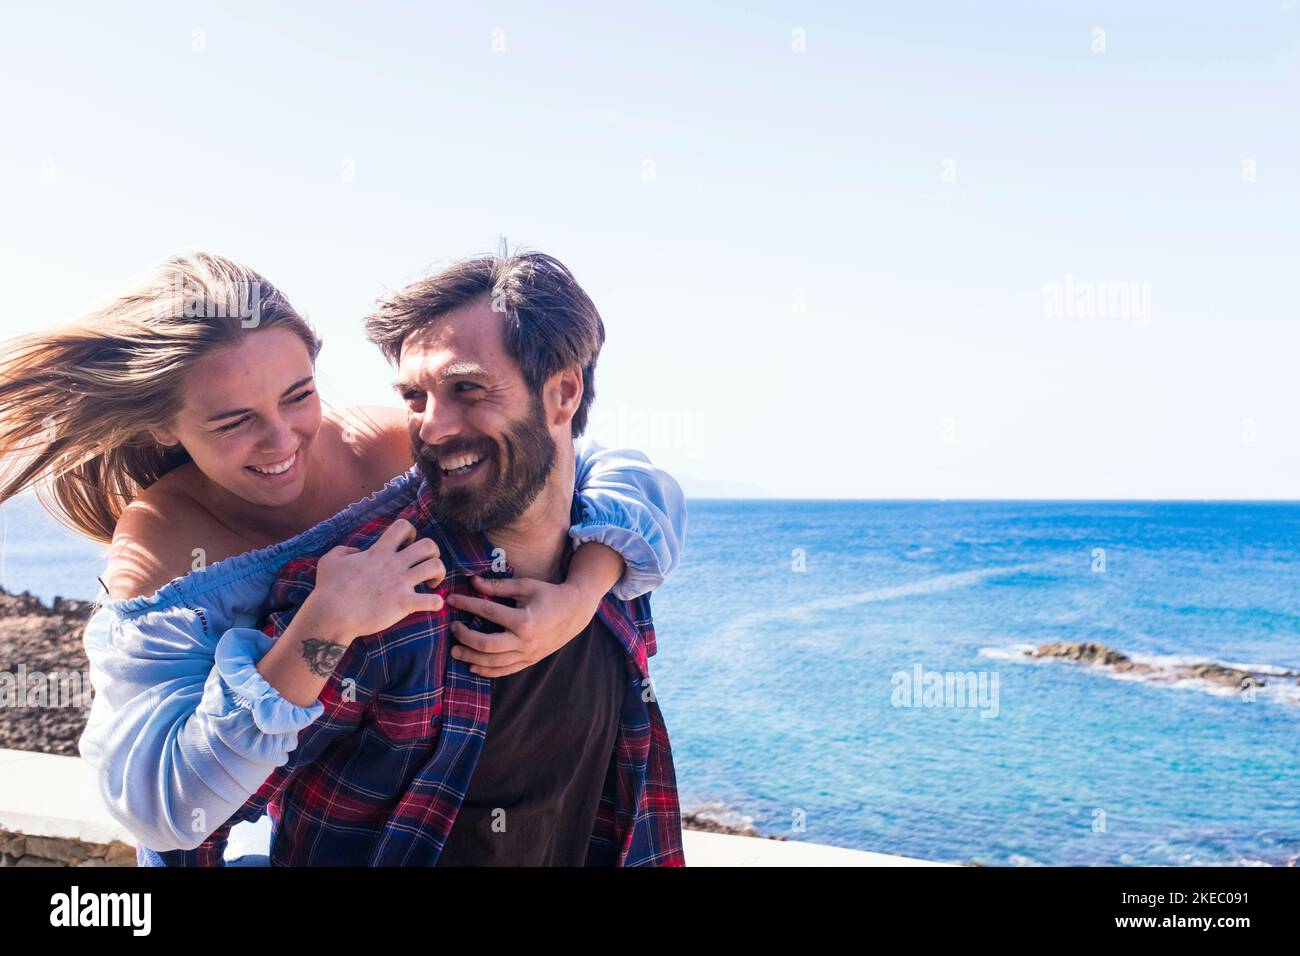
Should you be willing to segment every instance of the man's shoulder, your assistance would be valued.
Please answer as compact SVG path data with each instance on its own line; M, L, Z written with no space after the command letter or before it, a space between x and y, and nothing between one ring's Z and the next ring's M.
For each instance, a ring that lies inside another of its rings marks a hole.
M649 597L649 592L630 599L620 599L610 592L603 599L599 608L606 623L613 630L630 636L635 633L636 638L645 648L648 656L653 656L655 652L655 632Z
M406 520L414 527L418 537L432 537L442 553L446 554L445 538L441 530L430 520L418 497L399 502L320 542L309 552L289 560L279 569L271 589L269 608L262 627L272 633L281 633L296 612L316 586L318 565L322 556L338 545L367 551L382 534L398 520Z
M320 557L334 547L343 546L366 550L396 521L405 520L412 524L418 536L431 536L442 547L442 531L429 522L417 493L414 497L405 496L393 502L391 506L371 514L367 517L324 536L311 550L285 563L278 572L277 580L297 580L304 575L313 576Z
M613 598L611 593L610 598L623 609L626 617L632 625L640 631L653 633L654 626L650 600L651 592L647 592L634 598L628 599Z

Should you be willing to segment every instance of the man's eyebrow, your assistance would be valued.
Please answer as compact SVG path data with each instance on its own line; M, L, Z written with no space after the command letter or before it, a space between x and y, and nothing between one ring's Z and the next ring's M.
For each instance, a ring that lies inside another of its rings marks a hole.
M491 378L491 374L488 370L477 363L470 361L464 361L449 365L441 371L437 378L438 383L453 378L462 377Z
M436 378L436 383L441 383L453 378L467 378L492 379L492 375L487 369L475 362L465 361L451 364L440 371ZM407 390L421 388L418 383L403 379L394 381L393 388L400 394L404 394Z
M245 408L225 411L208 417L205 421L211 422L248 413L253 411L253 409ZM282 398L286 397L293 392L305 385L311 382L314 376L309 375L292 384L281 393Z

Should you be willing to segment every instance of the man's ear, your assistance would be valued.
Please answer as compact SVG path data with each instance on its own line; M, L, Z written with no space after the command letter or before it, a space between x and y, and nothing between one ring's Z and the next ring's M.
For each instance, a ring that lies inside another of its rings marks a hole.
M569 425L580 405L583 395L583 383L581 370L575 367L558 371L548 379L544 388L545 404L547 411L548 424L556 428Z

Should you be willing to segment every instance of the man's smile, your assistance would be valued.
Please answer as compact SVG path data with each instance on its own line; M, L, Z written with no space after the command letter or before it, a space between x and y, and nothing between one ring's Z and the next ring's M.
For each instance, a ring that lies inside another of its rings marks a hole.
M471 469L483 459L483 455L475 453L460 453L441 457L438 461L439 466L444 475L449 476L459 475L468 473Z
M452 481L478 474L482 470L486 460L485 456L463 454L439 459L439 468L444 481Z

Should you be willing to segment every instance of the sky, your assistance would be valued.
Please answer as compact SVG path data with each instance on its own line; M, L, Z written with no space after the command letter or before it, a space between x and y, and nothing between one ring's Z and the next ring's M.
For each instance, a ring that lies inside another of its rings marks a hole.
M324 336L318 380L332 404L395 403L391 370L360 329L376 299L452 260L509 243L548 252L568 264L600 309L607 329L590 432L603 443L640 447L697 495L865 498L1300 498L1296 365L1300 359L1300 11L1293 0L1222 3L958 3L586 4L172 3L7 3L0 43L0 278L3 337L53 327L106 302L171 253L206 249L244 260L282 289Z

